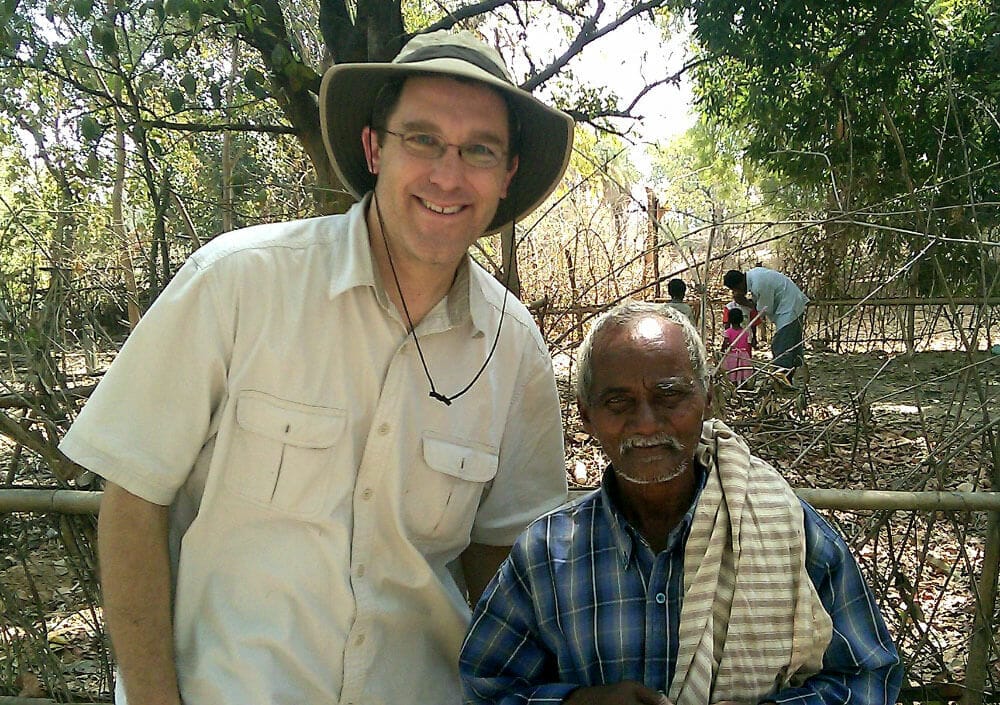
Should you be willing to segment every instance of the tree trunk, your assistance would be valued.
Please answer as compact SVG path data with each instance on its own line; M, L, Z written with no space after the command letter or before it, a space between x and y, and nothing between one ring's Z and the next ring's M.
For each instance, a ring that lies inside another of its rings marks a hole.
M658 300L661 296L658 251L658 225L660 216L659 203L651 188L647 187L647 236L644 250L643 271L643 288L647 287L652 280L653 286L653 296Z
M141 314L138 302L138 292L134 272L130 241L124 230L123 197L126 161L125 124L120 112L115 110L115 174L112 195L112 232L115 240L118 244L119 264L122 271L126 293L126 304L129 329L133 330L139 322ZM121 101L121 88L116 89L116 98Z
M579 302L578 298L579 296L577 288L575 267L573 255L567 246L564 250L570 287L570 298L571 306L577 306ZM583 336L582 322L581 313L574 313L575 322L575 326L579 340L582 340Z
M232 134L228 130L223 133L221 163L221 201L222 229L224 233L234 230L232 174ZM238 68L240 64L240 42L234 37L232 44L231 69L225 95L227 116L230 112L234 100L235 86L238 79Z
M501 271L502 281L509 291L519 298L521 297L521 291L516 253L515 230L513 222L500 232L502 251Z

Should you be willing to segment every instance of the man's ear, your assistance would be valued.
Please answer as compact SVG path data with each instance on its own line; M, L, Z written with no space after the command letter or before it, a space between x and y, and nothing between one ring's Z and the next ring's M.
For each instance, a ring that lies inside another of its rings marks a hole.
M706 399L703 414L703 420L707 420L711 418L713 397L713 387L710 380L706 380Z
M578 411L584 430L592 436L594 435L592 429L589 408L585 402L578 397L576 399L576 403Z
M361 139L362 139L364 152L369 172L377 175L379 166L380 152L377 133L369 126L365 126L362 131Z
M501 195L501 198L506 198L509 186L519 166L519 157L515 155L510 162L510 167L506 172Z

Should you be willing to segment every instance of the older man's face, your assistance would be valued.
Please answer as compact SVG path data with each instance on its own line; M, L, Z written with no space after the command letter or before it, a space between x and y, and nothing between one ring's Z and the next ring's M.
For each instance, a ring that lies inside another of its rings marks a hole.
M668 481L690 469L710 395L702 389L693 370L680 326L652 315L624 326L605 329L595 340L592 355L593 376L590 399L578 401L584 428L599 441L621 480L643 483Z

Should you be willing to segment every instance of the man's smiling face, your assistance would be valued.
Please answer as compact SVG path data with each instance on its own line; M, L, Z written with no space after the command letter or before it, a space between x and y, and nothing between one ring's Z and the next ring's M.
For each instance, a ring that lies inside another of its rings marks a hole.
M619 479L642 484L669 481L690 469L701 432L703 419L711 397L693 371L681 326L657 316L647 316L621 326L613 326L600 332L594 341L592 356L592 382L589 398L578 402L584 428L600 442Z
M401 266L454 268L491 221L501 198L505 197L517 165L516 157L511 164L506 157L509 146L507 107L500 94L484 85L436 77L412 77L405 82L398 101L387 122L387 131L404 134L418 132L436 135L451 145L481 143L503 153L505 157L493 168L478 168L465 163L453 145L438 159L421 158L408 153L399 137L386 134L380 144L372 131L366 127L363 137L373 170L377 175L376 194L394 261Z

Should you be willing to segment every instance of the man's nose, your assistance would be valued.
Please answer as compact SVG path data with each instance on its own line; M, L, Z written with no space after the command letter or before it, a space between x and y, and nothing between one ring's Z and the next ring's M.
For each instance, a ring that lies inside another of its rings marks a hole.
M633 429L635 433L642 435L651 435L660 431L660 420L653 405L648 402L643 400L636 405L633 420Z
M444 155L432 161L431 181L442 188L454 188L464 177L464 171L467 166L461 156L457 145L447 145Z

